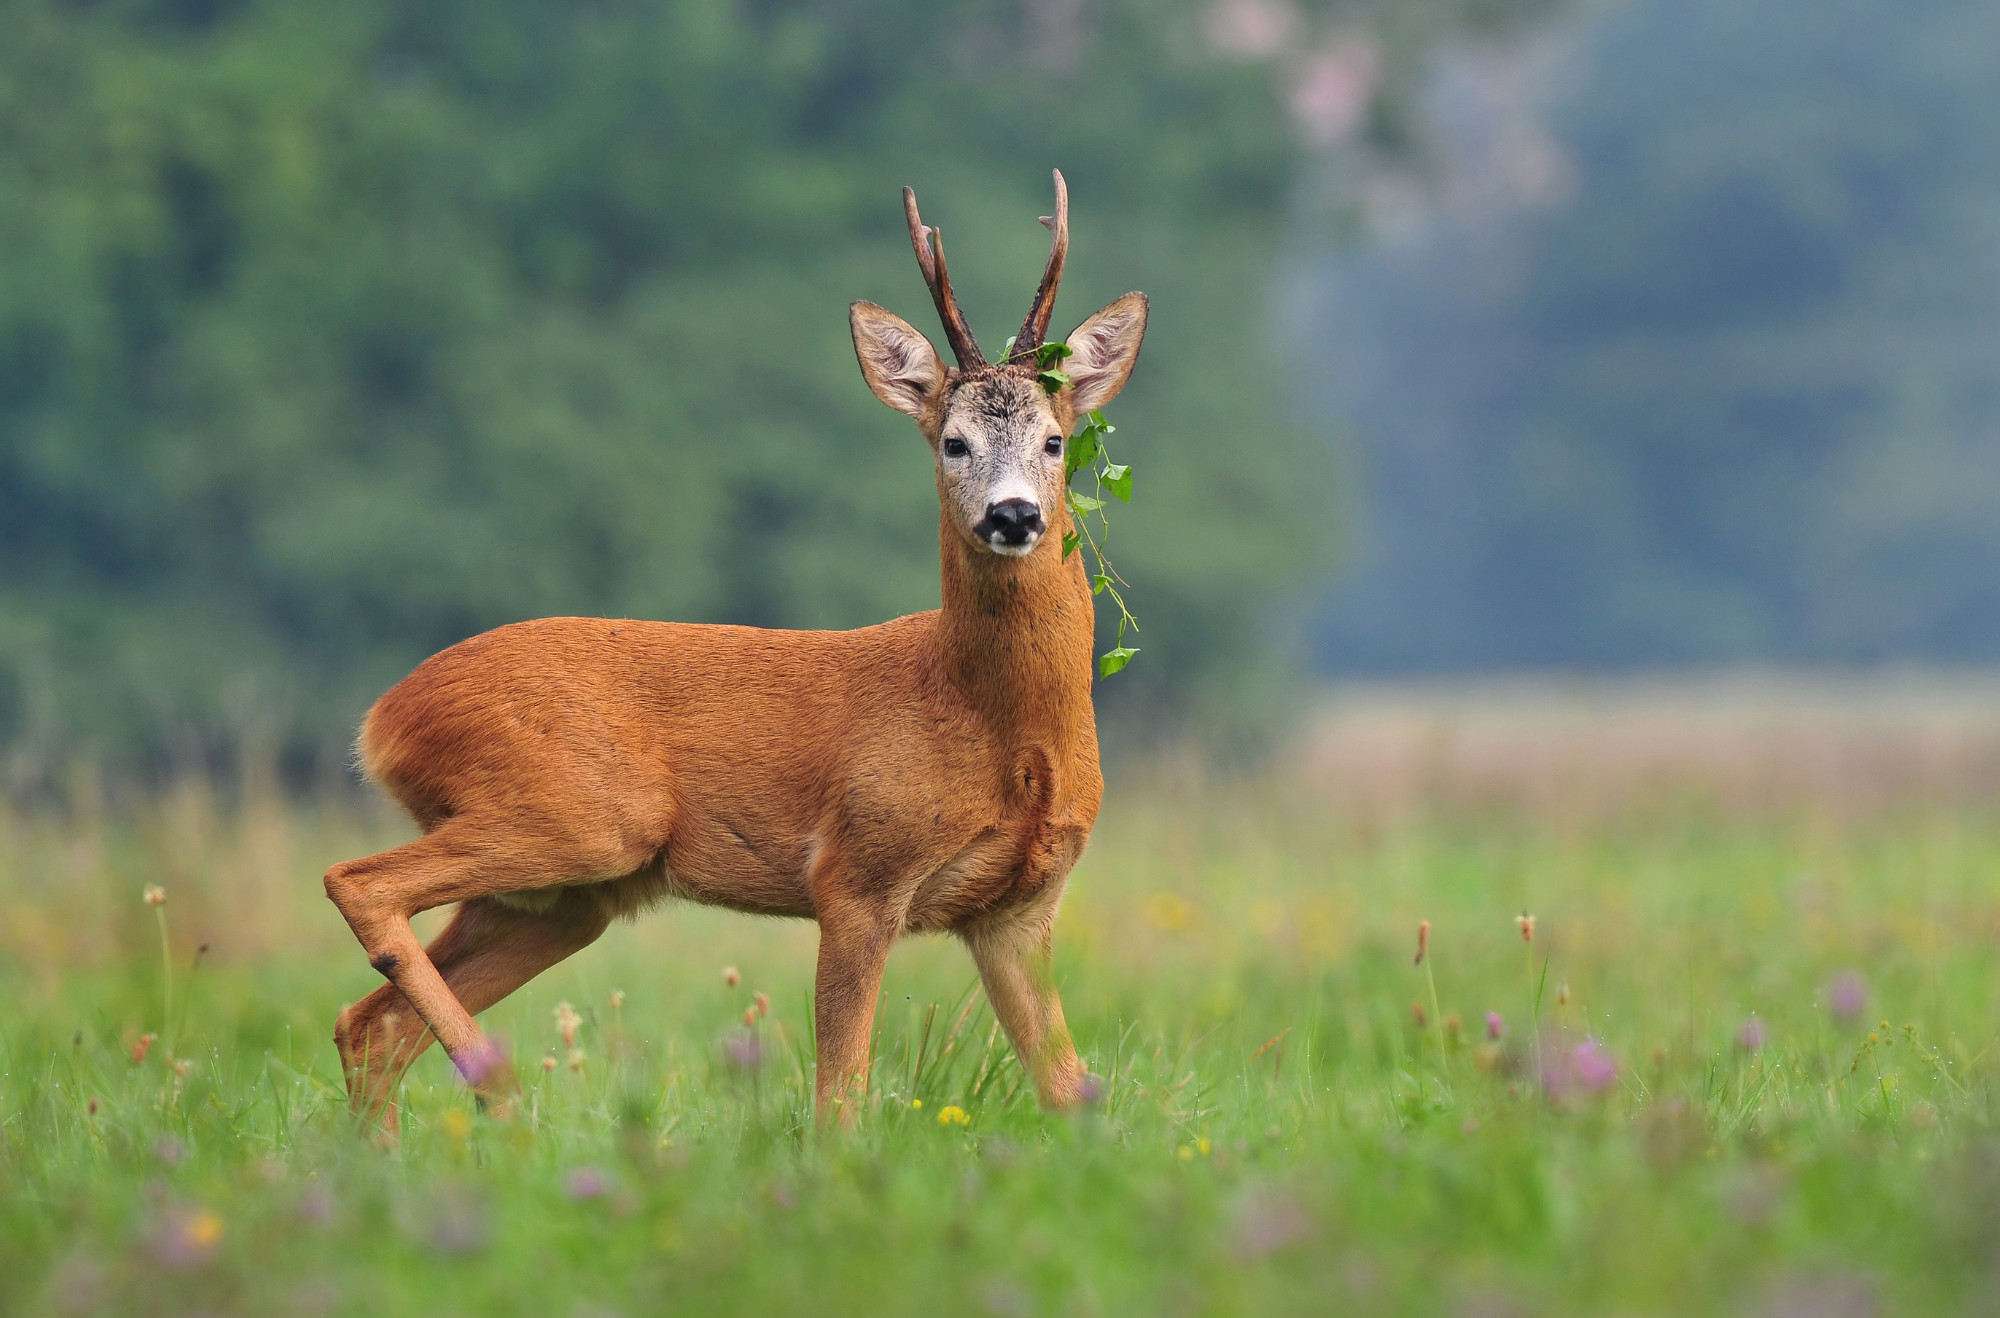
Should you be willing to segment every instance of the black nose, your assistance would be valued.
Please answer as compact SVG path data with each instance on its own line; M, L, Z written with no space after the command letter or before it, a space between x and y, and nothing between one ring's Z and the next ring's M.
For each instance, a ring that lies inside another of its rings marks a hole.
M989 505L980 532L989 539L1012 545L1023 544L1046 528L1038 503L1023 498L1008 498Z

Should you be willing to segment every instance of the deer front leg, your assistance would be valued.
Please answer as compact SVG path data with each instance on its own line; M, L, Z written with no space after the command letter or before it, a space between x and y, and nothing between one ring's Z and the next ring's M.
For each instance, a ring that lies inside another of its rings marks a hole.
M821 937L816 976L815 1011L816 1054L815 1101L817 1117L822 1123L835 1116L844 1127L856 1121L859 1096L866 1091L873 1017L888 954L896 932L894 923L880 913L859 909L821 910Z
M1054 904L1053 900L966 931L963 936L977 965L987 997L1035 1086L1042 1105L1057 1110L1070 1110L1084 1100L1086 1075L1077 1056L1054 982L1052 948Z

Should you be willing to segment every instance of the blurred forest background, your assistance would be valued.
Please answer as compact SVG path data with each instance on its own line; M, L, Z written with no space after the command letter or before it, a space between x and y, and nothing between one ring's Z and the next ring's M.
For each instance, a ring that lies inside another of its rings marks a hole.
M303 0L0 0L0 745L18 782L78 754L160 765L256 741L302 780L337 775L365 704L427 653L506 620L565 612L846 628L936 604L935 497L921 441L869 396L851 359L844 308L867 296L932 329L898 208L905 182L950 236L954 275L978 330L999 337L1020 318L1044 253L1049 166L1070 178L1075 240L1056 329L1137 286L1156 309L1138 381L1113 411L1139 494L1117 529L1146 653L1103 691L1118 734L1253 739L1312 672L2000 657L2000 12L1975 0L847 0L307 3Z
M1346 256L1322 255L1294 312L1319 361L1318 407L1353 424L1358 493L1342 581L1314 633L1325 666L1376 671L1720 665L1865 666L1894 661L1988 665L2000 659L2000 6L1975 0L1632 0L1595 7L1504 51L1440 61L1426 94L1450 181L1426 198L1391 174L1369 179L1377 240Z

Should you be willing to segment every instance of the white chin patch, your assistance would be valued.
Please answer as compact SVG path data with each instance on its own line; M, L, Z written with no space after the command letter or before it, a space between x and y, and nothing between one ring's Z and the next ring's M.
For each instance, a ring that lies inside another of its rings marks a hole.
M1040 533L1032 534L1023 542L1019 544L1007 544L996 537L987 539L988 549L999 555L1011 557L1022 557L1031 552L1039 542Z

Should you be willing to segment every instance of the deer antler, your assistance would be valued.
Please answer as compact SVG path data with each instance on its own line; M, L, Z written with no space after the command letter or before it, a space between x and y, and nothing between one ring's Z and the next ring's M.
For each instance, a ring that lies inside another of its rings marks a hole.
M1033 353L1044 341L1065 264L1068 241L1067 212L1068 204L1066 183L1059 170L1053 170L1056 200L1055 215L1040 217L1040 222L1050 229L1052 236L1051 251L1033 302L1014 344L1014 355Z
M951 348L961 368L968 369L987 364L956 302L950 287L940 231L922 224L913 190L906 186L903 190L904 203L911 239L922 274L930 291Z

